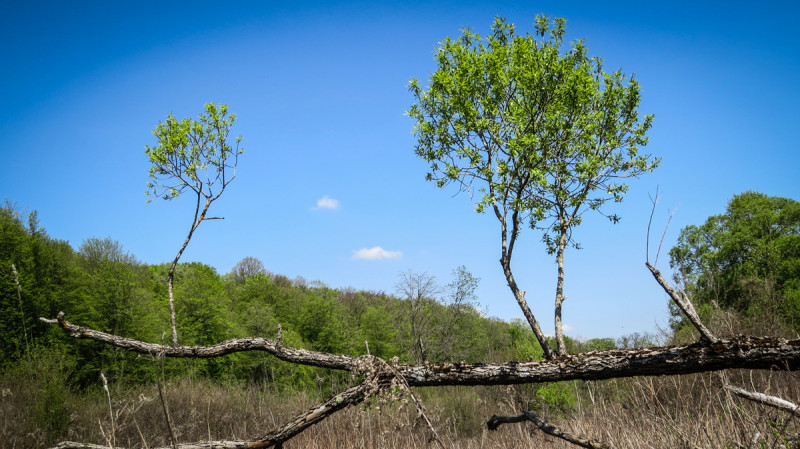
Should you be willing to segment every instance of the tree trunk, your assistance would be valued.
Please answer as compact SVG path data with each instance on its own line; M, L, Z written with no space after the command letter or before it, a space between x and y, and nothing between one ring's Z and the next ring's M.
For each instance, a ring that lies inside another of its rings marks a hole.
M510 288L533 332L543 350L545 356L548 360L554 358L555 356L550 347L544 334L529 307L525 298L525 292L520 290L517 285L510 269L510 263L504 258L500 261Z
M555 317L554 322L557 347L557 352L559 356L563 356L567 354L563 332L562 317L562 304L566 298L563 296L564 274L564 254L567 242L566 228L564 227L560 232L557 251L557 261L558 271L555 304Z

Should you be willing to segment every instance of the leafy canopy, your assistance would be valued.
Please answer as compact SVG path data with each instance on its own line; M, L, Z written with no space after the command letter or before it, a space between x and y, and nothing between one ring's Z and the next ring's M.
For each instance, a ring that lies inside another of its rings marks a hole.
M685 282L701 310L712 304L749 315L757 315L770 309L775 310L796 330L800 330L800 202L787 198L773 197L750 191L732 197L724 214L709 217L701 226L691 225L682 229L676 246L670 250L670 265Z
M235 176L235 169L238 157L244 151L238 147L242 137L235 137L235 148L228 144L228 135L235 119L235 114L228 115L228 105L217 106L213 103L208 103L197 121L186 117L179 121L171 113L164 122L160 122L153 132L159 143L154 147L146 146L146 153L151 163L146 194L152 198L160 197L166 200L177 198L186 188L213 201Z
M534 35L517 35L514 25L496 17L490 36L483 37L466 29L458 39L446 38L436 50L437 68L426 91L416 79L410 81L410 89L417 101L407 113L415 120L416 154L431 164L426 178L440 187L454 183L469 194L478 213L494 207L496 213L512 213L515 220L528 219L531 226L545 230L544 239L553 253L558 243L548 235L549 231L566 231L579 224L585 207L595 210L609 200L620 202L628 186L618 180L653 170L660 161L638 152L647 142L646 134L652 123L652 116L639 117L640 86L632 75L629 79L619 71L610 74L603 71L601 58L589 58L583 41L576 41L564 49L565 19L537 16Z

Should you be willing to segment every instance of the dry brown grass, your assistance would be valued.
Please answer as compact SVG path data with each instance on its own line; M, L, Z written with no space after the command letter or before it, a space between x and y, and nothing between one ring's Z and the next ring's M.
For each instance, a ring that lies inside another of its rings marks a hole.
M619 448L769 448L790 447L800 430L797 420L784 413L746 402L724 392L719 374L709 374L569 383L578 404L571 410L552 408L530 396L530 387L454 387L418 390L440 435L449 448L569 448L574 447L542 434L529 424L509 424L492 433L486 430L485 422L492 414L515 415L523 408L537 407L540 415L567 430L603 440ZM265 386L214 383L206 380L179 379L167 382L165 392L178 440L185 442L212 439L246 439L266 433L317 402L320 398L305 392L280 393ZM395 403L375 399L368 404L348 409L314 427L287 443L286 448L432 448L427 429L415 421L412 407L401 408ZM114 431L116 445L128 447L164 446L169 442L156 386L113 387L111 392L117 427ZM7 380L1 386L4 396L0 408L0 447L17 448L42 447L52 443L31 417L37 394L21 382L11 382ZM69 423L60 438L102 444L112 434L108 408L101 391L68 396ZM735 372L727 374L733 384L797 401L800 396L800 383L793 373Z

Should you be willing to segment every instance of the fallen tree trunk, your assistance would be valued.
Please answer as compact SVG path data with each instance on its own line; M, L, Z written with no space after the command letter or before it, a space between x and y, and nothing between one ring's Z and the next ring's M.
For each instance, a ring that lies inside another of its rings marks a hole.
M688 345L631 349L616 349L563 356L551 360L541 361L494 363L431 363L416 365L394 365L398 373L412 386L479 385L502 385L577 380L598 380L623 377L686 374L733 369L761 369L794 370L800 369L800 339L790 340L767 337L740 336L732 339L719 339L714 342L702 341ZM230 340L212 346L175 346L142 342L97 331L69 323L61 312L56 320L41 319L49 324L57 324L74 338L89 339L140 353L171 357L205 358L218 357L237 352L265 351L287 362L361 373L361 357L338 355L287 347L276 341L260 337L254 337Z
M472 385L500 385L577 380L597 380L638 376L653 376L687 374L740 368L755 369L797 370L800 366L800 340L789 340L766 337L741 336L732 339L709 342L699 342L684 346L653 347L636 349L618 349L563 356L549 361L511 362L496 364L456 364L402 365L397 368L412 386Z
M563 356L543 361L492 363L428 363L416 365L391 364L374 356L351 357L287 347L282 344L280 336L275 340L258 337L235 339L209 346L177 346L149 343L113 335L69 323L61 312L55 320L40 318L44 322L57 325L74 338L87 339L140 353L158 356L186 358L214 358L238 352L265 351L286 362L346 371L364 376L362 382L339 393L264 436L246 441L212 441L176 445L181 449L226 449L278 447L307 428L350 405L354 405L398 382L406 386L503 385L576 380L597 380L638 376L653 376L687 374L730 369L761 369L796 370L800 368L800 340L742 336L730 339L703 340L689 345L630 349L616 349ZM530 420L541 430L579 446L594 448L609 447L603 443L563 432L542 420L538 421L525 413L519 417L495 418L489 424ZM58 447L62 449L93 448L82 443L63 442Z

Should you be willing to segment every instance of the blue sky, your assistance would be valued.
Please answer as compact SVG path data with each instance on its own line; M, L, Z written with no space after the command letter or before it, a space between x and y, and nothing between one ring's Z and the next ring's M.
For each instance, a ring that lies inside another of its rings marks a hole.
M435 68L433 54L436 43L468 26L484 35L497 14L505 17L525 33L538 13L567 18L567 39L586 39L589 53L604 58L606 69L635 73L644 91L640 111L656 115L647 151L664 158L660 169L633 182L625 202L610 209L623 217L615 226L600 217L588 217L575 234L585 249L567 253L564 319L570 336L588 338L651 331L667 322L667 299L645 269L645 240L651 195L658 185L664 196L656 211L653 238L658 239L671 209L679 206L665 238L659 268L669 272L667 253L682 227L721 212L732 195L748 190L799 199L800 42L794 21L800 10L793 2L748 3L740 2L473 2L393 3L357 2L194 2L5 2L0 13L0 47L3 57L0 129L3 166L0 194L23 210L36 210L48 233L77 247L85 238L110 236L145 263L171 261L191 224L191 198L146 203L147 162L143 147L156 143L150 131L171 112L177 117L198 116L206 102L227 103L238 116L233 132L245 138L237 178L211 211L227 219L202 223L181 261L207 262L223 274L246 255L260 258L271 272L323 281L326 285L393 292L399 271L429 272L445 285L459 264L481 279L479 298L488 314L505 319L522 317L499 269L499 228L493 216L473 213L468 197L424 181L427 165L413 154L412 120L403 114L414 101L407 88L409 78L425 80ZM545 332L551 332L556 265L543 249L536 231L522 234L512 268Z

